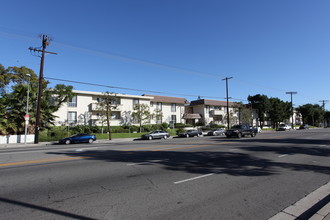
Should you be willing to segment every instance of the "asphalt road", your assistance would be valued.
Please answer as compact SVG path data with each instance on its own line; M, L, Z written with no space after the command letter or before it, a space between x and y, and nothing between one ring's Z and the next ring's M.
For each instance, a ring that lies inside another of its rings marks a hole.
M330 181L330 129L261 133L254 138L248 137L242 139L219 137L176 138L164 140L138 141L115 143L105 143L40 146L33 147L0 149L0 219L105 219L122 220L171 219L262 220L269 218Z

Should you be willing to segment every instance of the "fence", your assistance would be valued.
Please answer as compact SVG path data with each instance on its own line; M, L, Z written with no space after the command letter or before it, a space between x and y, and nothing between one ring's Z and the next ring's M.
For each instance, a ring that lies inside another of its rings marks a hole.
M25 141L25 135L6 135L4 136L0 136L0 144L7 144L24 143ZM33 143L34 141L34 134L31 134L26 136L26 142L29 143Z

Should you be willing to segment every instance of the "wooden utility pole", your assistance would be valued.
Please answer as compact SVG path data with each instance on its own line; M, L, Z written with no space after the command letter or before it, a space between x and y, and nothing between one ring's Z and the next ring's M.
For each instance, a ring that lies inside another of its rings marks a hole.
M44 88L42 87L44 86L43 83L44 78L43 75L44 63L44 59L45 53L53 54L57 54L58 53L49 52L45 50L46 48L50 43L50 37L46 35L42 35L42 47L41 51L40 49L30 47L29 50L32 51L36 52L40 52L42 53L41 58L40 68L39 77L38 89L37 104L36 120L35 135L34 143L36 144L39 143L39 136L40 122L41 102L42 93Z
M293 101L292 96L293 94L297 94L297 92L286 92L286 94L290 94L291 96L291 113L292 119L291 128L294 129L294 114Z
M222 80L226 80L226 91L227 107L227 128L229 131L230 127L229 108L229 104L228 89L228 80L234 78L232 77L227 77L224 79Z

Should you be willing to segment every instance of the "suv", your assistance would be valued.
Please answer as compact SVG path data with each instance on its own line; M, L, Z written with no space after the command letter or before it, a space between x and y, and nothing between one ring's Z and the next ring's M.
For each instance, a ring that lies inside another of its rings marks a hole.
M243 125L236 125L234 126L230 129L225 132L226 137L236 137L240 138L246 136L246 135L250 135L251 137L255 137L257 132L256 131L255 129L251 129L249 125L245 124L241 124Z

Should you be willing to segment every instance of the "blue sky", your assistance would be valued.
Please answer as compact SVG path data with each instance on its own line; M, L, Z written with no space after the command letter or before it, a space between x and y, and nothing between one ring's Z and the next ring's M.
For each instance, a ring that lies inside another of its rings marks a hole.
M151 94L184 97L191 101L200 96L207 99L223 100L226 96L225 77L233 77L229 82L229 95L233 101L245 101L249 95L264 94L270 97L277 97L285 101L290 101L290 96L286 92L295 91L299 93L292 98L295 106L311 103L321 104L320 100L330 100L330 12L330 1L326 0L170 0L76 0L66 1L13 0L2 2L2 9L0 15L0 63L5 66L26 66L39 73L40 58L31 55L28 47L38 47L42 44L38 34L46 34L54 38L47 50L58 53L58 55L46 55L44 75L46 77L133 89L116 89L50 80L52 84L61 83L73 85L75 89L80 90L105 92L106 91L140 95L146 93ZM326 103L326 108L330 110L330 103ZM162 92L154 93L146 91Z

